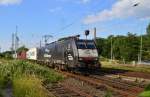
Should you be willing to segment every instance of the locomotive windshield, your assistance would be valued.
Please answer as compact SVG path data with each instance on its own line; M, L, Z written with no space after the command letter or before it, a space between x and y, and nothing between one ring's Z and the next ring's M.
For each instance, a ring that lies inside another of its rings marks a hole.
M96 49L95 44L93 41L77 41L76 44L78 49Z

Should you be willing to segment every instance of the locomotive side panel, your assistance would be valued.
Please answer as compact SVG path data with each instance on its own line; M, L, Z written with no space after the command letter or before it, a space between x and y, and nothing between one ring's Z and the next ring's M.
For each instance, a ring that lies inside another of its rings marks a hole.
M78 54L74 39L70 39L66 40L60 41L55 42L55 46L53 47L56 49L53 49L52 60L54 61L55 65L62 65L68 68L75 68L78 60L77 61L78 57Z
M78 55L77 49L75 44L75 40L73 39L71 39L67 41L66 45L66 49L65 53L66 63L69 67L73 69L77 67L76 66L78 59L77 57Z
M63 43L57 42L55 42L55 47L54 48L56 49L53 49L53 57L54 63L59 64L65 64L64 59L64 43L62 42Z

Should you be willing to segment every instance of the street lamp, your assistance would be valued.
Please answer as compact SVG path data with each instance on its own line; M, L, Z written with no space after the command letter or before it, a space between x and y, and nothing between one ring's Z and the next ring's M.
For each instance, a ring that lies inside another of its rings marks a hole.
M143 46L143 42L142 31L141 33L141 41L140 45L141 43L140 48L140 52L138 56L138 62L141 63L142 59L142 52ZM136 3L132 6L135 7L139 6L140 3Z
M137 3L132 6L135 7L139 5L141 3Z

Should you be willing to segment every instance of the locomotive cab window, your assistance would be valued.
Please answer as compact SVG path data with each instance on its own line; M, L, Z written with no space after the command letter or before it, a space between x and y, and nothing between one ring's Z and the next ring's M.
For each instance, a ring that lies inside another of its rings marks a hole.
M88 49L96 49L95 44L93 42L89 42L86 44Z
M96 47L94 43L95 42L89 41L77 41L76 44L78 49L96 49Z

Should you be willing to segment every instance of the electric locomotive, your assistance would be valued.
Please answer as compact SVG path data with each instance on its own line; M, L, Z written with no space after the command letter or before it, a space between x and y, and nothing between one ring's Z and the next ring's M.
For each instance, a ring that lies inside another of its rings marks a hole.
M79 40L79 35L77 36L68 37L60 39L59 40L46 45L43 47L38 49L37 60L40 61L47 62L50 67L58 68L59 69L63 70L76 71L80 71L95 70L100 69L100 66L98 52L94 40L80 39Z

